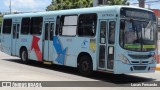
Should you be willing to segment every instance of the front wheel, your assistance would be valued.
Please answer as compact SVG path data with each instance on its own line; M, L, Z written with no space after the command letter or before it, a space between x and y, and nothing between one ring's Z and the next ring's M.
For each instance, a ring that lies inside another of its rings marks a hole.
M93 66L91 58L88 56L83 56L81 57L80 57L78 65L78 68L80 72L83 76L90 76L93 72Z
M28 53L26 49L22 49L21 52L21 56L20 54L21 58L22 63L23 63L27 64L28 62Z

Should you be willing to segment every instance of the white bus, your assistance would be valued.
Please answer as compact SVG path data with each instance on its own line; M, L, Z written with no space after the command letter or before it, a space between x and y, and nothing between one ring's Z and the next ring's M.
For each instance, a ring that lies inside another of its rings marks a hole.
M134 73L155 72L156 60L155 56L157 52L156 50L157 46L157 27L156 18L153 12L146 9L127 6L103 6L99 7L88 8L65 10L44 12L32 13L10 15L6 15L3 17L3 21L1 39L2 46L1 50L5 53L14 56L20 57L22 62L26 63L30 60L33 60L41 62L68 66L73 67L77 67L82 75L90 75L93 71L97 71L108 72L115 74Z

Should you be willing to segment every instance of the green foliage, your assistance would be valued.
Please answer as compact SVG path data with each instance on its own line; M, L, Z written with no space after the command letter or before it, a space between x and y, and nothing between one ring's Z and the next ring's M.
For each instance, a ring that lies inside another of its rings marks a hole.
M48 6L46 10L48 11L55 10L69 9L80 8L88 7L92 7L94 5L92 4L93 0L52 0L52 3Z
M48 11L57 10L72 9L79 8L92 7L93 5L93 0L52 0L52 3L48 6L46 10ZM108 4L111 5L122 5L126 4L127 0L108 0Z
M108 4L111 5L124 5L128 4L127 1L128 0L108 0Z

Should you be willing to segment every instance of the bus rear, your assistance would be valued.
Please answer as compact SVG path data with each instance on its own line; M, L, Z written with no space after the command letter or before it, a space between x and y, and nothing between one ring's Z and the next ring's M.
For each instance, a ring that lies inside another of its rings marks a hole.
M130 73L138 73L151 72L155 72L156 62L156 57L155 57L157 53L156 49L157 47L157 27L156 18L152 11L146 10L145 9L133 8L122 7L120 10L120 25L118 30L119 32L119 37L116 37L116 38L118 42L116 45L116 49L114 65L114 72L115 74Z

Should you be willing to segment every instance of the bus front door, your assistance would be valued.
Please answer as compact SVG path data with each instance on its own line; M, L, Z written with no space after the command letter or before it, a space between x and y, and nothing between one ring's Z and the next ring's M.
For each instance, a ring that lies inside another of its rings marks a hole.
M43 51L43 60L46 61L53 61L53 49L54 51L53 43L54 29L54 22L48 22L50 21L46 22L45 23L45 31L44 35L45 33L44 38Z
M107 55L106 57L107 53L106 55L107 47L106 49L107 45L106 47L107 43L106 45L107 41L106 43L107 39L107 20L100 20L100 38L99 42L100 40L99 47L99 57L98 61L99 59L98 64L98 69L103 70L105 70L106 66L106 59Z
M99 32L100 36L100 38L99 42L100 40L99 47L99 54L98 65L98 69L100 70L104 70L111 71L112 73L113 69L113 63L111 63L112 57L114 57L114 50L112 49L115 49L111 46L113 46L112 43L110 44L109 38L110 34L109 33L110 29L109 31L110 27L109 29L110 25L109 27L110 21L108 20L100 20L100 24L99 28L100 26L99 30L100 28L100 34Z
M19 44L18 43L19 39L18 41L19 37L19 33L20 25L19 23L13 23L12 34L12 43L11 48L12 46L11 50L11 54L14 56L18 55L19 48L18 50L19 47L18 46Z

